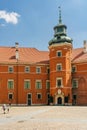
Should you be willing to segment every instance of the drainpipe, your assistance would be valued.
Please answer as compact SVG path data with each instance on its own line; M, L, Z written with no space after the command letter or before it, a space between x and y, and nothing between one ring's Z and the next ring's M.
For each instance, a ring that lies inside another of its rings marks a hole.
M16 103L18 106L18 63L19 57L19 53L18 46L19 48L19 43L16 42L15 45L15 49L16 49L15 53L15 57L17 61L16 63L17 67L16 72L17 70L16 83L16 89L17 87L16 91L17 95L16 93Z

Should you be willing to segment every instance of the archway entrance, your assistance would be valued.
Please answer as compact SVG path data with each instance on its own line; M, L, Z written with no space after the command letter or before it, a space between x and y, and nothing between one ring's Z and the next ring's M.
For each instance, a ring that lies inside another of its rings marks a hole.
M61 105L62 103L62 98L60 97L58 97L57 102L58 105Z
M64 105L64 93L60 93L62 94L56 94L55 97L55 105Z

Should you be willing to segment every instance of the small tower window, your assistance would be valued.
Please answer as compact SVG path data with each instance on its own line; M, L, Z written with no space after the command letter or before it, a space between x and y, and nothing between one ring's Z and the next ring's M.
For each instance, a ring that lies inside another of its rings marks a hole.
M59 32L63 32L63 28L57 28L58 33Z
M63 86L63 83L62 78L57 78L56 81L56 87L60 87L59 88Z
M57 64L56 67L56 71L61 71L62 69L62 64L60 63L61 64Z
M62 56L62 52L61 51L57 51L56 55L58 56L56 57L61 57Z

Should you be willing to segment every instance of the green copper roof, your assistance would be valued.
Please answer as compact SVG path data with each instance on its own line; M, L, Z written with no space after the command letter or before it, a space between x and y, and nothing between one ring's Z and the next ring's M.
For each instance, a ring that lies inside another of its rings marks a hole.
M72 39L68 37L67 36L67 31L66 33L67 27L67 26L63 24L62 23L61 13L61 9L59 6L59 22L54 28L54 38L53 39L49 41L49 45L51 45L56 43L60 44L61 43L67 42L65 43L69 42L67 43L72 43Z

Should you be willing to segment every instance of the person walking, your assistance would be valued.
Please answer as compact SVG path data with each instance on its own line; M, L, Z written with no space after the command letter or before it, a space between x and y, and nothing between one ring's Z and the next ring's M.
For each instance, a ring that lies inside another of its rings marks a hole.
M6 104L3 104L2 108L5 115L6 109Z

